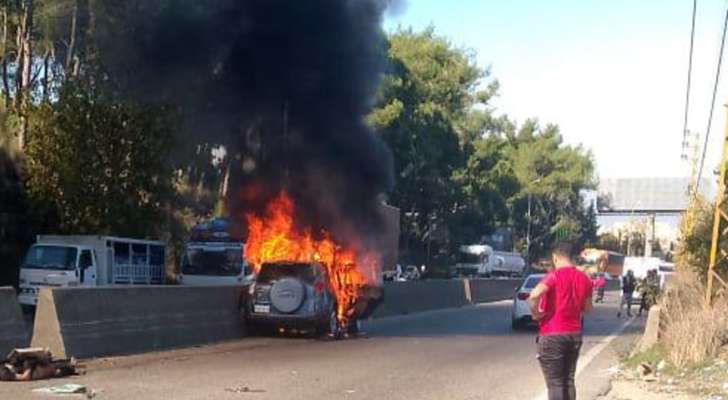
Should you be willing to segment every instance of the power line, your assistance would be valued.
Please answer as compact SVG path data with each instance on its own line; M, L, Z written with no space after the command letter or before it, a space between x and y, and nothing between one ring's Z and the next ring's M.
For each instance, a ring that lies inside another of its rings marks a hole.
M683 133L683 149L686 149L687 129L689 110L691 83L692 67L694 43L697 0L693 0L693 4L690 41L688 67L686 91L684 116ZM684 153L682 158L686 158L686 154Z
M698 193L699 188L706 155L712 120L719 81L726 36L726 30L728 27L728 7L726 7L720 48L719 52L712 97L709 114L701 158L695 185L695 193Z

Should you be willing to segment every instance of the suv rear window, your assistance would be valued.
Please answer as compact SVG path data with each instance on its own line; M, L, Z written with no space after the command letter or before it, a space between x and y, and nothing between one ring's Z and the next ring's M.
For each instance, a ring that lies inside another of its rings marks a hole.
M257 282L270 282L289 277L294 277L302 280L306 282L314 282L315 274L313 265L308 263L286 263L284 264L274 263L272 264L263 264L260 272L257 278Z

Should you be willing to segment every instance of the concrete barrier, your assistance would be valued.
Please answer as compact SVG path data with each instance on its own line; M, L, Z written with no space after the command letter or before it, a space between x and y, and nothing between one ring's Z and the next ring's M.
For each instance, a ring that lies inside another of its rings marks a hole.
M137 353L237 339L245 335L244 324L239 312L239 300L242 287L143 286L138 287L60 288L55 289L45 288L40 290L32 342L32 346L48 347L56 357L64 358L73 356L83 358Z
M29 337L25 324L19 303L18 304L15 290L11 287L0 287L0 359L4 358L13 348L20 347L28 347Z
M647 351L658 343L661 331L661 306L654 306L650 308L645 326L644 332L632 354Z
M245 327L239 311L239 300L242 287L134 286L91 288L44 288L40 290L31 346L48 347L56 357L64 358L71 357L87 358L138 353L238 339L245 336ZM374 312L372 318L407 314L439 309L456 308L475 303L508 299L521 280L426 280L419 281L384 283L384 300Z
M438 309L461 307L470 303L466 296L466 290L467 280L426 280L422 281L392 282L386 282L384 288L384 300L373 313L371 317L375 318L387 316L407 314Z
M476 279L469 279L468 282L470 296L469 300L473 303L479 303L504 300L512 298L515 292L515 290L524 281L521 279L496 280Z

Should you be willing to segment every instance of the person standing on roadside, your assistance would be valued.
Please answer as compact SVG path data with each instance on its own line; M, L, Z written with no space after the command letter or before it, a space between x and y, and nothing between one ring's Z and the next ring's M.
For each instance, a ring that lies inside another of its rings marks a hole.
M549 400L576 400L575 376L576 366L582 343L582 315L592 311L592 283L588 276L573 265L572 257L575 253L573 244L566 242L559 242L553 247L552 256L554 267L532 291L529 298L529 303L533 318L539 322L539 334L537 338L538 359L546 382Z
M632 303L633 293L636 287L636 279L632 270L628 270L626 275L622 276L622 299L620 303L620 307L617 316L619 318L621 317L623 308L626 304L627 312L627 316L630 317L632 316L631 311L631 307Z

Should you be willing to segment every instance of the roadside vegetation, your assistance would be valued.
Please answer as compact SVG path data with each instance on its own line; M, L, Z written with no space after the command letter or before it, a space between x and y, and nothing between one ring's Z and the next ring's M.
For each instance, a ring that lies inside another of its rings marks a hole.
M676 272L660 303L663 311L663 328L661 341L669 361L677 367L688 367L692 365L699 365L716 357L728 340L728 288L722 286L720 279L725 280L727 271L725 262L719 262L714 270L722 278L714 280L713 299L712 304L708 305L705 300L707 275L714 213L714 207L709 200L698 197L691 205L681 225L681 239L676 258ZM724 239L720 244L719 252L727 250L728 244Z
M633 354L625 360L623 366L627 371L626 378L660 383L651 387L650 391L684 391L701 396L715 396L710 398L724 398L728 390L728 345L728 290L716 281L712 303L709 307L705 300L710 244L714 209L707 200L699 198L694 201L683 220L681 228L681 239L676 258L676 271L659 302L661 314L659 343L652 348L640 353ZM725 280L726 273L725 262L717 265L716 272ZM725 250L727 244L724 240L720 247Z

